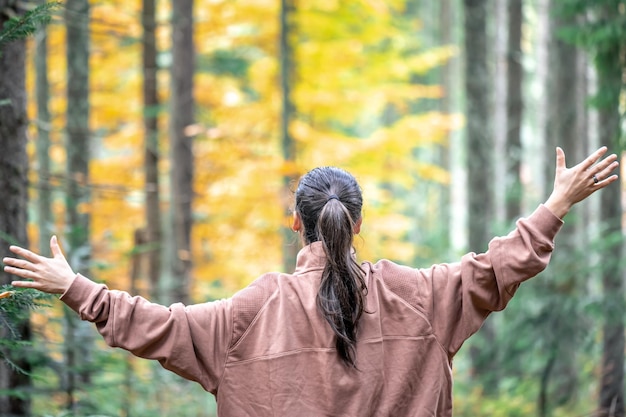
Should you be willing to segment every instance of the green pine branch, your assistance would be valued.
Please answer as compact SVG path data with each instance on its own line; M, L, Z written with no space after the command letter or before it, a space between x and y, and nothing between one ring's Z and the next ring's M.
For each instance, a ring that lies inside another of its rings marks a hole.
M0 31L0 48L5 44L12 41L23 39L36 32L39 27L44 26L50 21L53 10L61 6L61 3L56 1L42 4L27 12L21 17L14 17L8 20Z
M4 335L0 342L0 360L16 372L23 373L27 372L11 359L15 352L19 352L31 345L31 341L23 340L19 330L20 324L28 319L30 311L42 306L49 305L45 301L51 299L52 296L33 289L18 289L9 285L4 285L0 287L0 328L4 329Z
M51 296L36 290L30 289L17 289L9 285L0 286L0 295L4 295L0 300L0 327L8 328L10 340L19 340L19 333L17 330L17 324L27 319L29 315L30 311L42 306L48 305L47 300L50 300Z

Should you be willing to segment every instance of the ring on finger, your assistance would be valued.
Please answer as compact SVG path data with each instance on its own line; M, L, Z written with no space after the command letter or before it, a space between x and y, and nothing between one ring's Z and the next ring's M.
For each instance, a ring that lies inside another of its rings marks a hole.
M599 181L599 179L598 179L596 174L594 174L592 178L593 178L594 185L595 183L596 185Z

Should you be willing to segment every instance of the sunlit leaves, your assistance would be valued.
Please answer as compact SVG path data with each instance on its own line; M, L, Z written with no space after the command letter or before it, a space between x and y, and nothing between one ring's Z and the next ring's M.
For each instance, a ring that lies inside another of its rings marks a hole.
M255 2L203 0L196 7L195 25L196 53L195 98L197 102L197 123L193 126L196 167L192 247L194 286L197 300L227 296L263 272L282 268L279 228L290 225L281 208L292 203L293 196L283 194L282 179L285 174L297 176L318 165L339 165L353 172L361 182L366 200L361 256L411 260L416 250L405 240L411 222L404 193L419 181L448 182L448 172L429 161L416 158L415 149L445 144L446 132L461 125L458 118L434 113L414 114L414 104L424 99L436 99L444 93L439 86L414 83L414 79L446 61L455 52L452 48L422 49L419 40L419 23L403 16L403 2L368 0L318 0L299 4L292 40L297 61L294 91L296 119L290 128L296 142L296 162L285 163L281 157L278 133L280 102L278 86L278 2L268 0ZM91 87L93 160L90 169L92 229L92 241L99 268L96 277L126 289L135 228L143 227L143 135L141 89L141 3L112 0L92 5ZM50 26L50 77L52 85L53 140L52 155L59 187L63 184L64 68L64 34L61 26ZM167 104L169 84L167 67L170 63L169 4L162 3L158 9L159 85L163 106L154 110L160 117L162 195L168 195ZM55 204L58 222L63 222L62 203ZM166 214L169 204L165 198L161 207ZM295 233L293 245L300 244Z

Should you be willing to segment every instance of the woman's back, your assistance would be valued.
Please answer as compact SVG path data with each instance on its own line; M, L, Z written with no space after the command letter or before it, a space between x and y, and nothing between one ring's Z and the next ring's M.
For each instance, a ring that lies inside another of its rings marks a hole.
M451 360L466 339L478 330L489 313L504 308L522 282L542 271L549 262L555 236L562 224L561 220L541 205L529 218L520 220L515 231L507 236L493 239L486 254L466 254L459 263L435 265L427 269L414 269L383 260L373 265L366 262L361 264L367 286L365 312L358 323L358 341L356 347L356 369L348 366L337 356L334 334L316 308L315 297L319 289L320 276L327 262L321 242L314 242L299 252L295 274L266 274L232 298L234 334L217 395L220 416L256 415L305 416L450 416L452 412L452 381Z
M334 334L317 309L315 300L325 259L322 247L314 243L300 252L294 275L266 274L233 298L233 315L242 334L236 334L226 362L217 397L220 416L409 416L446 415L451 412L451 374L447 355L434 336L432 327L424 315L386 286L383 276L390 280L410 273L415 281L417 271L386 262L383 267L362 263L368 285L366 311L359 323L356 356L357 369L346 366L337 355ZM251 314L257 308L257 314Z

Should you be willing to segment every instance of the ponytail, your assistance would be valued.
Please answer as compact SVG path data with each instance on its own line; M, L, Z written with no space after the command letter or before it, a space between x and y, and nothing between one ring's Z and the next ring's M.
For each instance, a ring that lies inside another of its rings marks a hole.
M316 302L319 310L332 329L336 336L336 349L343 362L350 367L356 368L356 354L357 328L358 322L364 310L366 288L363 271L354 259L352 246L355 223L348 210L335 194L331 194L320 212L316 227L316 235L322 243L327 259L326 265L323 271Z
M333 167L319 167L310 171L301 178L296 191L296 204L295 209L302 222L302 235L306 244L321 241L327 260L322 275L316 301L317 307L320 313L330 326L336 337L335 345L340 358L348 367L356 368L356 348L358 323L365 309L365 299L367 292L364 272L355 260L352 245L356 222L360 222L362 206L362 192L354 177L346 171Z

